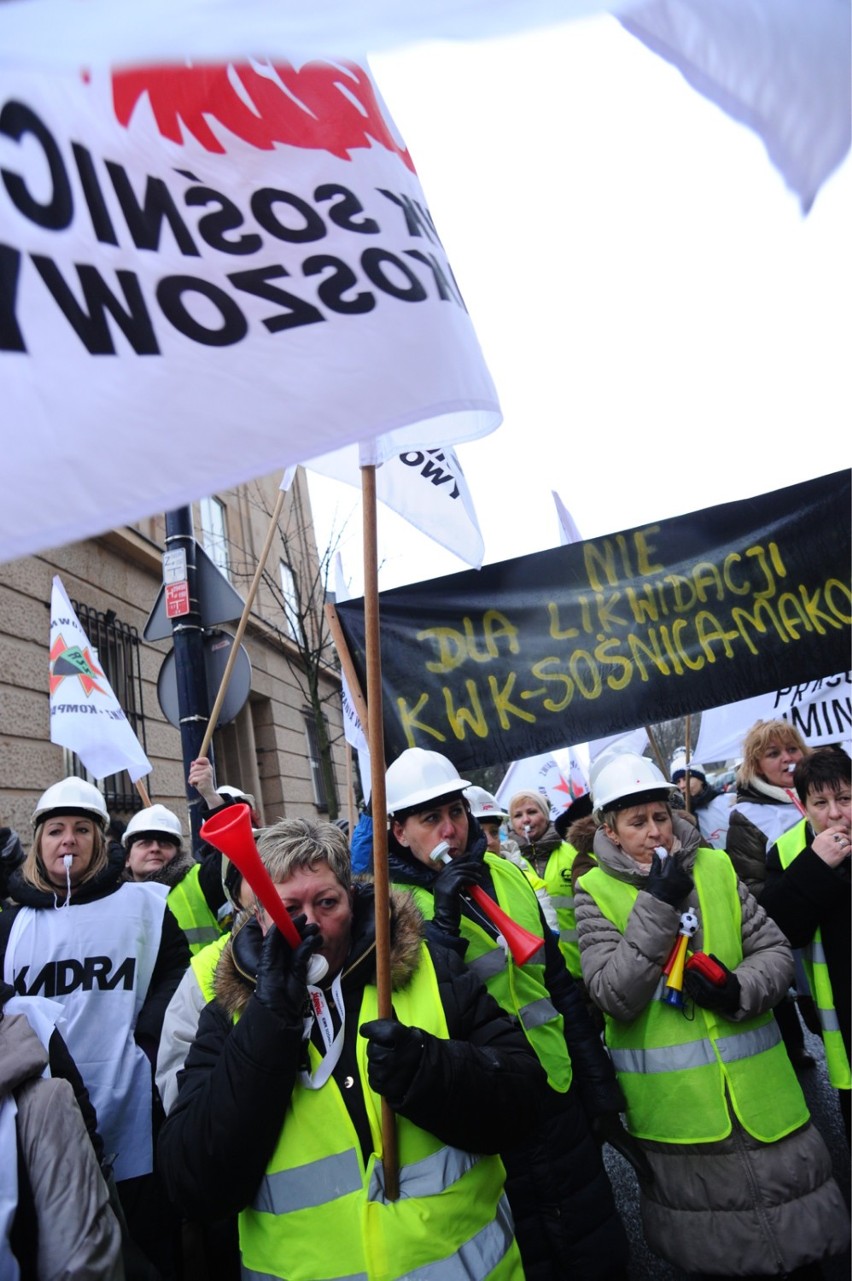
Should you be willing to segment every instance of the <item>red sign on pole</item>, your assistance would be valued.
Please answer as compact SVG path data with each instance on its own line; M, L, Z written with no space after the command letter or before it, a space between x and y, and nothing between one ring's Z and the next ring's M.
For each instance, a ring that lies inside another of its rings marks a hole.
M164 584L166 616L172 618L187 615L190 611L190 604L187 580Z

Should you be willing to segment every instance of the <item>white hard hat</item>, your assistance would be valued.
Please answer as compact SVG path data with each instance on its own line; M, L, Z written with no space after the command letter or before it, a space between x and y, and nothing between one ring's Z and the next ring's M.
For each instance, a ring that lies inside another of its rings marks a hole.
M135 813L128 823L122 837L122 843L125 849L129 850L134 838L139 839L146 835L161 835L166 837L180 845L183 835L180 821L177 815L161 804L154 804Z
M103 796L96 786L76 776L71 776L52 785L41 796L34 811L32 820L34 828L52 814L62 815L75 814L93 818L103 830L110 820Z
M706 772L701 764L691 758L687 764L686 751L682 751L675 754L670 763L670 775L673 781L680 775L685 774L688 770L691 775L695 775L706 782Z
M664 799L672 790L672 786L652 760L632 753L621 753L610 760L598 773L593 784L592 793L596 816L600 817L601 812L614 807L619 802L640 803L641 794L652 793L647 799Z
M221 785L216 788L217 793L224 796L228 796L239 802L246 803L253 809L255 808L255 797L236 787L229 785Z
M388 768L386 776L386 801L389 814L393 814L450 793L461 792L470 785L470 781L460 778L455 767L448 758L439 753L417 747L406 749Z
M490 819L502 821L508 818L508 814L502 809L493 795L485 789L474 784L465 789L465 794L470 804L472 815L478 819Z

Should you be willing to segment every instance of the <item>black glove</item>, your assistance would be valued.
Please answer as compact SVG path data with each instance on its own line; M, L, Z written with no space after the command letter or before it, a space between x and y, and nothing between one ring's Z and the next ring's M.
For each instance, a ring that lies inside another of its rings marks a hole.
M323 944L318 924L306 925L306 917L302 915L293 919L293 923L302 937L302 941L294 951L276 926L271 925L264 939L256 972L256 997L261 1004L291 1024L301 1023L307 998L307 972L311 957Z
M420 1029L401 1024L394 1019L376 1019L360 1026L360 1034L368 1039L367 1052L367 1067L370 1086L377 1093L386 1097L389 1102L401 1103L412 1084L423 1054L426 1034Z
M442 868L432 886L434 905L433 921L436 927L443 933L454 937L459 935L460 929L461 909L460 896L466 887L481 883L485 875L486 865L480 860L465 859L452 860Z
M639 1143L623 1126L619 1114L614 1112L603 1112L594 1117L591 1122L592 1133L600 1144L608 1143L613 1149L620 1153L633 1169L641 1185L646 1186L654 1180L653 1172L645 1152Z
M708 954L725 972L724 984L716 985L698 971L693 969L685 969L683 978L684 986L688 994L696 1004L702 1007L725 1014L732 1014L740 1008L740 983L735 974L720 962L714 954Z
M689 874L682 868L676 858L671 855L664 859L654 854L644 888L651 895L677 909L694 885Z

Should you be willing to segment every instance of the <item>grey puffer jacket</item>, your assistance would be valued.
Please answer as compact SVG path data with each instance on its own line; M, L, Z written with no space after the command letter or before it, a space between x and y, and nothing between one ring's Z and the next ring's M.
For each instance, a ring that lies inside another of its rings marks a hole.
M822 1138L810 1123L774 1143L762 1143L745 1132L731 1110L732 1129L729 1137L714 1143L680 1144L640 1141L653 1170L653 1181L641 1189L640 1208L645 1239L653 1251L684 1271L731 1276L780 1276L802 1265L838 1255L849 1247L849 1222L843 1195L832 1176L831 1159ZM653 998L684 907L698 905L694 888L677 909L640 891L622 934L602 913L579 879L575 898L583 977L594 1001L611 1017L622 1022L635 1018ZM738 881L742 918L743 959L736 971L741 990L739 1010L730 1017L734 1022L771 1010L787 988L792 972L792 955L787 941L744 885ZM600 830L593 846L599 864L608 874L641 888L647 874ZM673 822L678 841L672 854L691 872L702 839L694 827L675 815ZM695 950L702 948L701 927L692 942Z
M677 909L645 893L639 894L622 937L616 926L604 917L590 895L583 890L581 877L574 897L584 981L594 1003L607 1014L623 1022L635 1018L652 998L676 935L682 910L699 905L694 888ZM742 912L743 961L736 971L741 988L741 1004L732 1021L753 1017L774 1007L787 990L793 975L792 953L784 935L767 916L742 882L737 882ZM594 852L600 866L611 875L641 889L648 874L608 838L600 827L594 839ZM690 874L702 839L696 827L675 814L673 824L679 847L673 855ZM691 945L693 951L702 950L703 933L701 923Z
M37 1277L43 1281L124 1281L120 1228L108 1202L108 1193L71 1086L67 1080L41 1078L49 1057L23 1014L0 1016L0 1108L12 1098L18 1110L13 1120L18 1152L18 1204L8 1244L25 1277ZM0 1246L0 1263L5 1258ZM4 1163L10 1155L4 1151Z

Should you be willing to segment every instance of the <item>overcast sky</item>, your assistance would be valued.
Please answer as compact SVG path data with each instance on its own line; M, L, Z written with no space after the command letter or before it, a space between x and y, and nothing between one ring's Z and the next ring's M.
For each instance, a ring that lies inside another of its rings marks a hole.
M417 166L431 211L467 303L502 404L505 422L493 435L458 449L485 539L485 560L492 563L559 544L552 490L557 490L586 538L777 488L850 466L849 382L852 189L849 159L824 187L806 218L768 159L759 139L708 102L607 15L525 35L474 44L432 44L370 59L376 79ZM382 506L379 513L380 589L466 568ZM341 554L353 595L362 592L358 490L313 476L310 481L319 543L352 512Z

